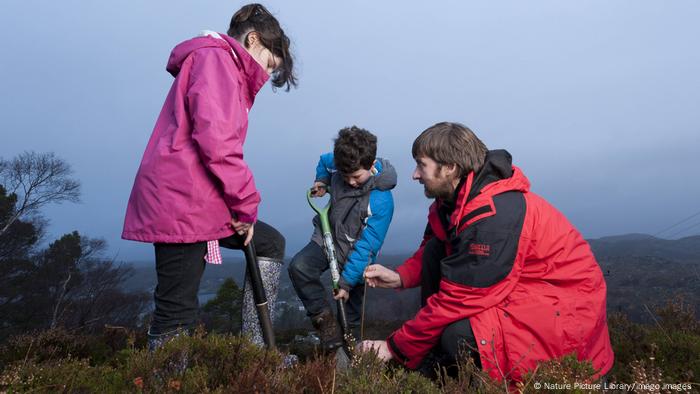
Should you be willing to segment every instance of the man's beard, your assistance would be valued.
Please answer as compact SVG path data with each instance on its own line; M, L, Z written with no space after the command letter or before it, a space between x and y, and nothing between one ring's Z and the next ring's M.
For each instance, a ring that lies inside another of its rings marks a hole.
M454 192L452 185L450 181L446 179L441 179L432 186L430 187L423 183L424 189L424 193L427 198L451 199Z

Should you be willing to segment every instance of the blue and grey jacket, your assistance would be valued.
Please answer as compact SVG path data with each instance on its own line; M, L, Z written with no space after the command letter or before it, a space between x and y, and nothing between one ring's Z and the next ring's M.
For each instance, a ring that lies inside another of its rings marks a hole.
M336 170L333 153L328 153L321 156L316 170L316 181L329 185L331 204L329 219L334 239L338 261L342 268L340 286L348 291L363 280L363 273L366 266L374 262L383 243L393 215L394 205L391 191L397 184L397 175L395 169L387 160L378 158L375 164L376 173L364 184L358 188L354 188L347 184ZM323 239L318 216L313 219L315 229L311 239L322 247Z

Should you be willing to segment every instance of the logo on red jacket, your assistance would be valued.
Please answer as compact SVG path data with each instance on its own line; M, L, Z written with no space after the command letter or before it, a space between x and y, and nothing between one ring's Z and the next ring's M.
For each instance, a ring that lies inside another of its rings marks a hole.
M486 244L471 243L469 247L468 253L472 255L485 256L489 256L490 254L490 245Z

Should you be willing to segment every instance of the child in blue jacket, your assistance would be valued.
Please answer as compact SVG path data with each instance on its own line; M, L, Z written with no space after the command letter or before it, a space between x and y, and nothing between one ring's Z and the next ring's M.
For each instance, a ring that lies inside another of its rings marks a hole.
M340 290L333 298L345 301L348 325L354 336L358 338L364 285L362 276L366 266L374 262L383 243L393 215L394 206L391 190L395 187L397 179L395 168L386 160L376 157L377 137L368 131L354 126L340 130L335 140L334 151L321 156L316 171L316 177L311 194L319 198L329 192L331 196L330 223L334 238L337 258L341 268ZM341 330L327 300L328 293L320 279L321 274L330 267L323 249L323 239L318 216L313 220L315 228L310 242L294 256L289 267L290 277L297 294L305 307L314 327L318 330L324 350L331 351L343 345Z

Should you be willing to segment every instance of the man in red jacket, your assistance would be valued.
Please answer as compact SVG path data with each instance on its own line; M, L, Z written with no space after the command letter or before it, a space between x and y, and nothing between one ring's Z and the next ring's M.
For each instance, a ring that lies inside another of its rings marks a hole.
M424 131L414 142L412 152L417 165L412 177L423 184L426 196L436 200L430 207L424 238L417 252L394 271L380 265L367 266L365 277L369 286L389 288L408 288L421 286L422 307L413 319L408 321L385 341L366 341L361 345L364 350L374 349L382 360L396 360L410 368L431 369L430 360L441 360L442 365L454 364L460 355L467 354L495 379L519 380L540 361L575 353L580 360L591 360L599 377L608 372L614 363L606 319L606 285L601 271L586 241L562 214L540 197L529 191L529 182L520 169L512 165L510 154L503 150L490 151L466 126L454 123L439 123Z

